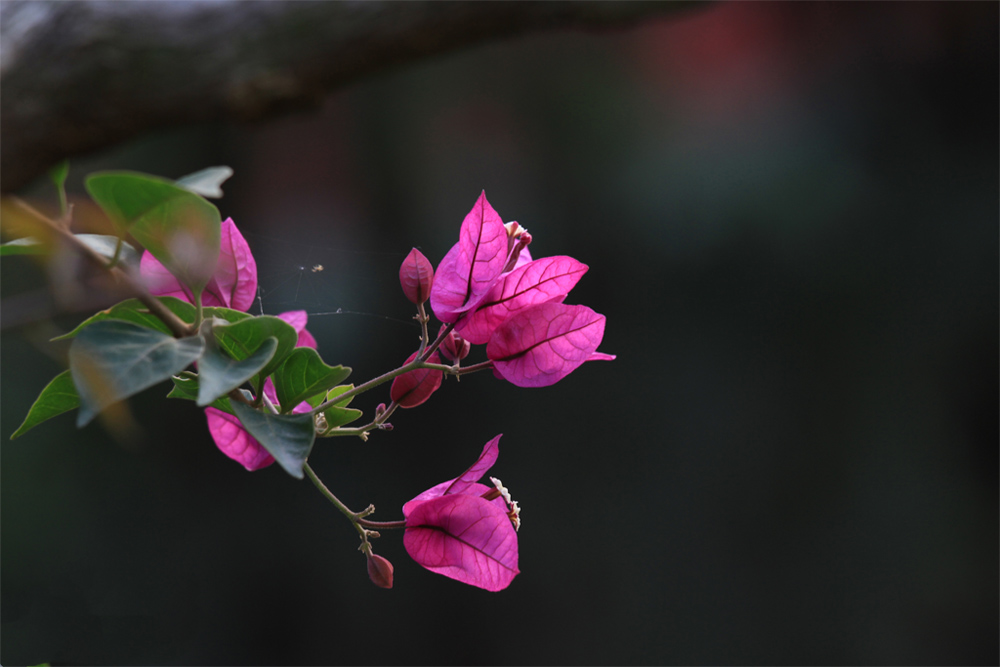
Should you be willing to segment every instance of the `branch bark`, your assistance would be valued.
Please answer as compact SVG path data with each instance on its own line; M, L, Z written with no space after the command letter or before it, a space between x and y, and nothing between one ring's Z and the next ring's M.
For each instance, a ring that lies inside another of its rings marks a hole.
M0 3L0 191L15 191L65 157L109 146L155 129L195 122L258 119L293 109L319 105L323 96L336 87L383 68L454 49L532 30L568 27L601 29L625 26L648 17L688 8L688 2L387 2L374 0L345 2L214 0L183 0L156 2L122 2L118 0L81 0L69 2L7 1Z

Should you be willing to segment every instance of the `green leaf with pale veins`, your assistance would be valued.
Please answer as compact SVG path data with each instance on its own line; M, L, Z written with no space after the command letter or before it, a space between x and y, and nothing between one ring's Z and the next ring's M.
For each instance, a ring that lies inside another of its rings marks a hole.
M253 379L255 390L260 390L264 379L278 367L295 347L299 336L294 328L282 319L272 316L251 317L229 325L214 326L213 332L220 347L232 358L241 361L246 359L259 349L264 340L269 337L277 338L277 348L272 358Z
M261 412L239 402L232 402L233 411L249 434L261 444L290 475L301 480L304 476L303 467L309 455L315 438L314 420L311 414L285 415L277 415Z
M209 341L204 352L198 362L199 389L197 401L198 407L205 407L257 375L271 360L278 346L278 339L272 336L265 339L254 353L245 359L237 360L230 357L215 344L214 340Z
M326 391L340 383L350 375L351 369L340 366L331 367L325 364L314 349L307 347L300 347L293 350L272 376L277 396L282 412L290 412L293 408L306 399Z
M77 427L88 423L102 410L108 406L171 377L199 358L204 348L204 341L198 336L177 339L163 333L129 322L117 320L104 320L91 324L78 333L69 349L70 370L80 399Z
M80 401L69 370L66 370L55 377L42 391L30 409L24 421L12 435L11 440L18 437L40 423L60 414L79 407Z

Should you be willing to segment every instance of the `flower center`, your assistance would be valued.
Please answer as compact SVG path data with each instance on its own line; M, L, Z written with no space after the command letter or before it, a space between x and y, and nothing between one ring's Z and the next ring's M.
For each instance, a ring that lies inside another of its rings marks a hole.
M515 531L519 530L520 524L520 520L519 516L520 510L517 501L512 501L509 491L498 478L489 477L495 487L483 494L482 497L487 500L491 500L502 497L509 508L507 513L515 528Z

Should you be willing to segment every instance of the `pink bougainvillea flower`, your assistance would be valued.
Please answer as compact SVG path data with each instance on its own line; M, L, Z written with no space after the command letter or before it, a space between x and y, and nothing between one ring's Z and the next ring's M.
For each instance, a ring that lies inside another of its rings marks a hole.
M202 302L204 306L224 307L246 312L253 303L257 290L257 266L248 245L230 217L221 223L220 234L220 253L215 272L203 291ZM140 273L147 287L152 294L160 296L172 296L193 303L193 296L188 288L180 283L166 268L146 250L140 260Z
M615 356L596 352L604 333L605 317L582 305L567 305L557 301L550 301L527 307L503 322L492 334L487 346L487 356L492 361L496 374L514 384L523 387L542 387L554 384L585 362L592 360L613 360Z
M439 264L430 294L430 303L434 313L440 321L447 323L455 322L466 312L475 307L489 292L507 264L508 254L508 231L499 215L490 205L484 191L462 223L459 242L452 247Z
M484 344L488 342L492 334L506 319L535 304L550 301L562 301L588 269L586 265L569 256L554 256L531 261L506 274L493 288L475 311L459 321L455 329L473 344Z
M391 398L403 408L410 408L418 406L424 402L441 386L443 379L443 372L435 369L417 369L401 375L394 378L390 391ZM440 355L436 351L426 360L431 363L441 364ZM416 359L418 352L413 352L404 363L409 363Z
M401 264L399 275L401 286L408 300L417 305L422 304L428 300L434 279L434 270L429 260L414 247Z
M519 524L519 509L499 480L492 479L493 487L477 482L494 464L498 456L499 435L486 444L478 460L459 477L434 486L405 504L403 510L406 523L404 546L411 557L426 569L468 584L492 591L505 589L518 573L518 548L515 521Z

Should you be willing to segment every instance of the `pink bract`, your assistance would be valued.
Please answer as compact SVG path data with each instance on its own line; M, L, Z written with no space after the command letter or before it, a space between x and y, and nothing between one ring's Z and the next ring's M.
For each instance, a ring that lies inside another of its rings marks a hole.
M216 445L223 454L243 465L246 470L253 471L266 467L274 463L274 459L243 427L236 417L216 408L207 407L205 411L209 430Z
M447 495L421 503L407 518L407 527L403 538L404 546L411 557L428 570L489 591L497 591L505 589L517 574L518 548L516 534L508 514L496 505L480 497L465 495Z
M317 349L318 345L311 333L306 330L306 326L308 321L308 315L306 311L302 310L296 311L287 311L276 316L293 326L298 334L296 347L309 347L313 349Z
M460 476L434 486L405 504L403 510L407 526L404 536L404 546L412 558L427 569L462 582L492 591L503 590L519 572L517 536L503 498L488 500L481 497L492 488L476 482L492 467L498 456L499 434L486 444L476 462Z
M504 268L507 260L508 240L507 231L499 215L489 204L484 191L462 223L459 242L450 249L438 266L430 295L431 308L439 320L446 323L455 322L466 312L473 308L487 295Z
M220 253L215 271L202 293L202 304L207 307L217 306L246 311L252 306L257 290L257 266L248 245L231 218L227 218L220 226ZM193 295L166 268L146 250L140 260L140 273L151 293L160 296L171 296L193 303Z
M398 402L401 408L410 408L418 406L424 402L441 386L443 379L443 372L435 369L417 369L396 377L391 385L390 394L392 400ZM441 364L441 359L436 351L426 360L431 363ZM404 363L409 363L416 359L418 352L413 352Z
M605 317L582 305L568 305L558 302L546 302L529 307L503 322L493 333L487 346L487 355L492 362L496 373L513 384L523 387L542 387L554 384L588 360L613 360L614 356L596 352L604 333Z
M562 301L587 271L588 266L569 256L555 256L538 259L523 265L507 274L497 283L475 311L461 320L455 328L462 336L474 344L484 344L488 342L492 333L507 319L532 305L549 301Z

